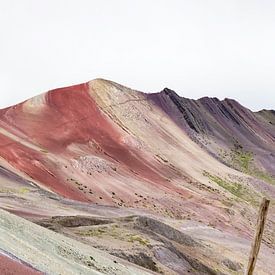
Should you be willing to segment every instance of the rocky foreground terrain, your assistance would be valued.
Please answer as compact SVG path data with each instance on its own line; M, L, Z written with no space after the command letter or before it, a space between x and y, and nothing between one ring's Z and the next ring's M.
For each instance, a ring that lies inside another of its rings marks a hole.
M232 99L203 98L196 100L183 98L167 88L159 93L148 94L133 90L103 79L97 79L84 84L53 90L14 106L0 110L0 274L207 274L244 274L254 232L259 204L263 195L271 200L266 227L255 274L275 274L275 110L264 110L254 113Z

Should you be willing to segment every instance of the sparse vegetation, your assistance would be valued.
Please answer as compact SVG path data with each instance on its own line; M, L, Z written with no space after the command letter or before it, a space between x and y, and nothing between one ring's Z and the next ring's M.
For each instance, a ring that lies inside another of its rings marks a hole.
M105 228L94 228L96 229L92 229L84 231L78 231L78 233L80 236L89 237L101 237L102 235L103 234L107 232Z
M25 194L31 191L29 190L31 189L25 188L27 187L22 187L18 189L12 188L4 188L6 187L0 189L0 193L15 194Z
M258 205L259 201L259 194L257 193L253 190L237 182L235 182L225 179L221 178L217 176L213 175L206 171L205 172L204 170L203 175L207 177L212 181L219 185L221 187L226 190L239 199L243 200L253 205Z
M147 246L151 243L146 239L143 239L141 236L137 235L130 235L128 239L128 242L133 242L131 243L137 242L142 245Z
M250 169L251 171L251 166L253 162L254 159L253 154L252 152L245 151L241 149L237 150L232 150L231 154L232 156L232 162L233 166L237 166L242 172L249 173Z
M262 170L258 167L257 166L254 161L254 156L253 152L245 151L242 146L238 143L235 143L234 148L235 149L231 149L229 153L225 150L220 149L219 153L219 157L221 158L231 166L236 169L242 172L257 178L271 184L275 184L275 177L271 175L267 172L263 170Z
M19 189L19 193L21 194L25 194L29 192L31 190L27 189L29 188L23 187Z
M253 169L255 170L252 170L250 174L256 177L257 178L262 180L271 184L274 184L275 186L275 177L270 175L270 174L267 173L258 169Z
M77 232L80 236L89 237L98 237L100 238L106 235L122 241L125 241L131 243L138 243L143 246L147 246L151 243L147 239L142 237L142 236L130 233L124 232L122 232L117 224L113 224L112 226L104 227L100 227L94 228L84 231L82 230Z

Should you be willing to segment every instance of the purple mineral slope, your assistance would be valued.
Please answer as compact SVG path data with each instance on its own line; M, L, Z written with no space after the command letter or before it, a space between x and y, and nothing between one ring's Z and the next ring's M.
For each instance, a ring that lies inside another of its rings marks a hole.
M254 170L255 176L262 178L272 178L275 174L275 112L265 110L255 113L246 108L234 100L230 99L218 100L220 99L206 97L196 100L189 99L179 96L173 91L166 88L161 93L151 94L147 97L159 106L183 129L188 133L191 138L201 145L220 160L242 171L251 174Z

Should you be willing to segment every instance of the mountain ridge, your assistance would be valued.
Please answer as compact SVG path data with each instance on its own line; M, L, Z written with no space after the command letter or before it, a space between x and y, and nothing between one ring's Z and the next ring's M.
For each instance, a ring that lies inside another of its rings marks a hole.
M179 97L191 100L198 101L206 99L218 101L222 102L225 101L235 101L237 102L244 107L250 110L250 108L246 107L242 104L239 103L236 99L232 98L228 98L226 97L222 99L217 98L219 97L212 96L214 97L204 96L194 99L189 97L185 97L180 95L174 90L167 87L164 88L158 92L143 92L136 89L133 89L124 85L108 79L102 78L99 77L82 83L74 84L66 86L64 87L72 87L77 86L83 84L87 84L96 81L104 81L109 83L115 86L119 86L122 87L138 92L146 94L159 94L165 91L165 90L169 90L175 93ZM46 93L50 91L54 91L64 88L62 87L58 87L60 88L55 88L51 89L46 92L43 92L37 95L30 98L26 99L21 102L8 106L1 108L0 107L0 111L13 107L14 107L24 102L37 97ZM274 113L275 109L268 109L264 108L257 111L253 111L251 112L257 113L266 111Z
M252 237L251 227L255 221L258 206L263 196L270 197L272 206L275 202L274 166L275 154L275 127L268 121L273 118L273 112L254 113L233 100L226 99L222 101L214 98L195 100L180 97L173 90L165 89L160 93L149 94L137 91L107 80L97 79L85 83L52 90L13 106L0 110L0 175L3 198L0 202L0 207L25 218L71 236L79 241L81 236L90 244L100 246L96 241L98 234L107 242L108 238L114 238L103 250L140 263L129 243L139 243L138 253L146 253L141 263L154 270L163 270L169 274L177 274L182 265L199 275L218 269L224 274L231 274L232 266L241 274L248 252L249 242ZM144 219L143 226L149 226L154 232L157 225L164 228L161 232L162 245L157 244L154 238L140 227L136 233L137 221L133 218L123 217L133 225L129 228L123 221L118 221L119 235L111 226L105 236L104 225L99 233L91 226L92 233L84 232L78 217L75 217L79 232L57 223L54 216L64 215L64 219L72 213L93 216L102 215L111 220L110 213L137 213L153 219ZM271 207L264 240L265 251L259 265L266 275L273 268L267 257L275 250L275 212ZM178 236L187 232L199 243L208 243L210 250L198 244L193 250L178 242ZM169 238L178 245L167 244L166 226L157 224L159 220L175 229ZM171 253L178 256L179 267L171 265ZM232 242L232 248L218 234L225 234ZM242 243L242 253L236 253L237 242ZM126 232L133 237L125 241L120 239ZM126 254L120 250L124 246L129 247ZM227 251L222 260L219 251ZM209 239L208 231L213 233L213 239ZM200 235L204 241L197 240L196 235ZM201 270L195 263L199 260ZM37 205L38 200L46 205ZM151 259L149 266L145 259ZM240 237L240 241L236 241L235 236ZM147 246L148 240L154 244ZM230 260L233 264L225 265ZM16 175L23 179L18 181ZM89 234L95 234L91 239Z

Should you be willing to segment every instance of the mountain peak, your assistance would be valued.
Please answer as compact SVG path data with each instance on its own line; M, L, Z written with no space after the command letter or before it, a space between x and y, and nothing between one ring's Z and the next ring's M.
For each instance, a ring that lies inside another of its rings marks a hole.
M36 217L39 224L55 230L79 237L89 244L100 244L100 248L110 253L110 243L117 256L143 264L168 275L188 270L194 273L214 273L219 269L225 274L233 273L223 263L234 263L237 258L239 269L247 260L247 256L241 258L237 252L240 240L245 245L250 234L251 223L255 218L255 209L263 194L275 199L275 166L275 130L272 112L266 111L263 116L238 106L236 102L228 99L221 101L216 98L190 99L178 96L175 91L165 87L160 93L146 94L128 88L109 80L98 78L86 83L53 90L0 112L0 181L1 193L0 207L12 212L32 219ZM267 267L265 274L274 274L274 264L268 250L264 249L260 260L260 269ZM92 267L100 262L86 247L83 253L84 270L87 271L87 263ZM266 226L265 232L268 238L273 233L274 212L271 208L270 222ZM112 273L120 268L120 260L112 258L115 268L101 271ZM151 232L157 232L159 253L155 253L154 239ZM16 226L12 226L16 235L15 240L21 239L22 233ZM229 240L233 240L227 254L221 253ZM71 249L81 245L70 245L66 249L75 255L83 255ZM23 231L27 247L34 247L30 240ZM59 242L55 249L48 249L49 255L55 250L60 258ZM14 246L7 241L5 247L14 252ZM226 243L221 237L214 232L226 233ZM60 239L56 234L49 243L56 244L54 237ZM275 245L275 239L269 238L270 245ZM123 235L128 234L123 240L117 237ZM138 274L127 269L128 274ZM89 224L88 232L83 228ZM209 242L209 231L213 235ZM68 263L68 253L63 253L66 257ZM217 243L213 249L213 240ZM242 249L248 251L248 245ZM178 263L172 263L175 257ZM104 266L107 261L101 260Z

